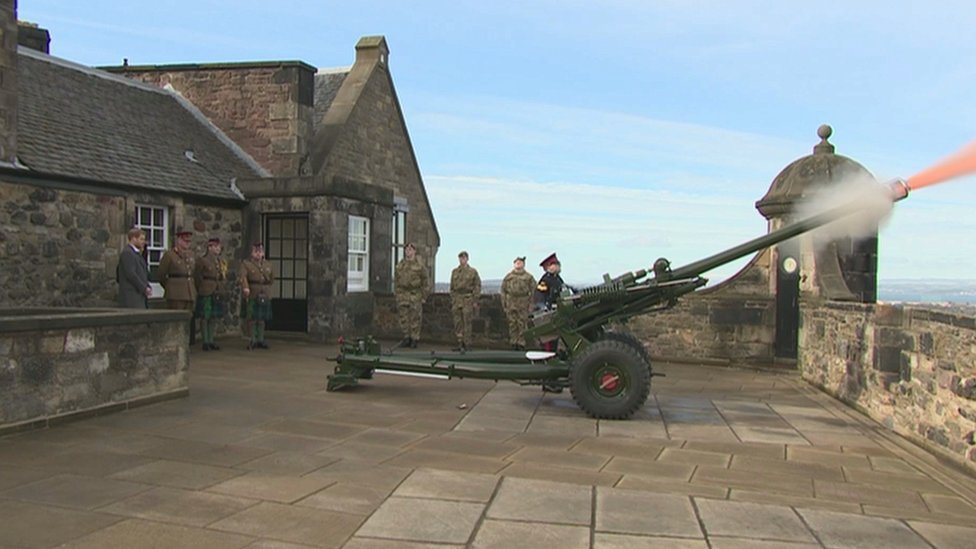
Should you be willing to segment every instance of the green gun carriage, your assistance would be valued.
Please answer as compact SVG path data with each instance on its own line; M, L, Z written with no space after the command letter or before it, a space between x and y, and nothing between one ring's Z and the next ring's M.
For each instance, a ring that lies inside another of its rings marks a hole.
M794 223L724 251L679 268L672 268L668 259L658 259L650 269L626 273L613 279L605 274L603 283L561 296L553 309L530 314L525 340L531 342L559 341L560 352L491 350L458 352L383 350L379 342L370 337L341 341L334 371L328 378L327 390L332 391L358 384L359 380L370 379L375 372L389 372L441 378L470 378L513 381L523 385L541 385L547 388L569 388L576 404L591 417L602 419L628 419L641 409L649 395L654 373L648 351L634 335L616 328L632 317L675 307L680 298L706 285L705 272L844 217L861 212L861 205L855 201ZM894 202L907 197L909 188L902 180L897 180L887 186Z

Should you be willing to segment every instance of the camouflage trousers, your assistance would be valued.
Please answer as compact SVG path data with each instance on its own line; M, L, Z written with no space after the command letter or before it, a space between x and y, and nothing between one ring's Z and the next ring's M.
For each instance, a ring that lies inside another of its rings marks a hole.
M419 300L397 300L397 310L401 329L405 337L409 337L415 340L419 340L421 331L423 302Z
M452 313L455 336L459 344L467 344L471 342L471 333L472 321L475 309L475 302L471 299L456 299L452 301Z
M528 327L528 301L514 305L505 309L509 330L509 342L513 345L520 345L525 346L524 332Z

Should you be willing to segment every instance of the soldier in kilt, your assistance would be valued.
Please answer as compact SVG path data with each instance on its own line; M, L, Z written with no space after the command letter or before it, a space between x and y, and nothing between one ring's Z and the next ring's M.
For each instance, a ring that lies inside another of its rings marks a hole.
M203 343L202 347L203 351L219 350L219 346L214 342L214 338L218 319L223 318L226 295L227 263L221 256L222 248L220 238L210 238L208 242L207 254L195 262L194 277L197 289L197 297L195 315L200 320Z
M271 288L274 278L272 266L264 257L264 247L262 242L257 242L252 245L250 257L242 261L240 269L240 283L244 299L246 326L247 335L250 339L247 349L269 349L265 339L265 323L272 317L271 300Z

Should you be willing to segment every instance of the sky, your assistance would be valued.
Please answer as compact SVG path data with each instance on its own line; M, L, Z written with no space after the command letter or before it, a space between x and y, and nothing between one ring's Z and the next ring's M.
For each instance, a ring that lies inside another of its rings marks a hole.
M143 2L107 0L19 0L19 16L51 31L51 54L88 65L191 63L296 59L324 69L352 65L355 44L361 36L384 35L390 48L389 66L442 240L436 263L436 281L448 281L459 250L467 250L483 279L503 278L515 256L527 255L530 271L551 252L558 252L566 281L581 285L649 266L660 256L678 267L766 233L766 221L754 207L779 172L794 160L813 152L818 125L831 124L836 152L859 162L881 181L915 174L976 139L976 10L971 1L904 2L657 0L439 0L350 2L281 0L183 0ZM976 177L967 177L922 189L897 205L880 234L879 281L902 279L975 279ZM734 274L748 258L707 274L714 283Z

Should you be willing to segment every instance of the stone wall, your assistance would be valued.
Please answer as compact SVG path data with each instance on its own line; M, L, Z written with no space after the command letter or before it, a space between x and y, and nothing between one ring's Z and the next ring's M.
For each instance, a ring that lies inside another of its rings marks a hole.
M117 288L115 280L118 255L124 241L126 200L124 196L73 191L16 183L0 178L0 298L0 302L7 306L109 306L116 302Z
M164 399L187 395L188 390L187 313L174 311L137 311L102 309L0 309L0 434L47 426L76 417L119 410Z
M759 254L735 276L718 285L700 290L681 298L674 308L635 317L628 322L627 329L644 342L652 356L660 360L743 365L769 365L774 362L775 326L775 297L769 291L769 264L771 252L767 250Z
M799 365L804 379L863 412L901 435L951 458L976 472L976 446L973 439L976 426L976 319L972 316L910 306L874 305L827 303L820 306L802 306Z
M108 71L162 87L169 84L191 102L232 140L275 176L303 175L313 128L314 67L295 61L265 63L233 63L184 65L102 67Z
M113 307L117 302L116 268L120 251L126 244L126 231L133 225L136 203L167 207L171 215L171 237L177 228L195 231L191 248L195 256L204 255L208 238L217 237L224 243L224 256L230 265L228 292L231 301L220 329L224 333L236 330L239 322L239 293L236 282L237 266L244 253L242 210L235 207L184 202L180 197L141 192L125 194L119 190L78 186L73 191L70 184L55 181L19 182L17 177L0 178L0 302L9 307ZM164 307L163 299L152 299L153 308Z
M508 331L507 322L499 295L495 294L484 294L479 297L478 310L472 322L472 347L493 348L508 348ZM450 295L446 293L435 293L430 295L424 305L421 337L422 341L446 345L453 345L457 342L454 333L450 299ZM376 301L372 324L359 332L342 334L348 338L368 335L387 340L399 340L404 336L400 329L394 295L388 294L376 295Z

